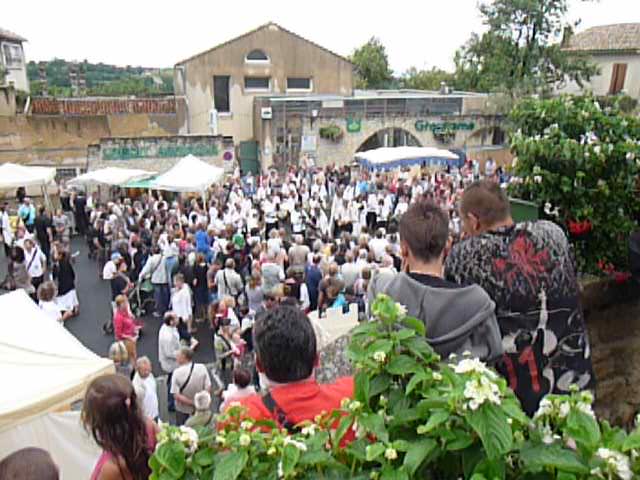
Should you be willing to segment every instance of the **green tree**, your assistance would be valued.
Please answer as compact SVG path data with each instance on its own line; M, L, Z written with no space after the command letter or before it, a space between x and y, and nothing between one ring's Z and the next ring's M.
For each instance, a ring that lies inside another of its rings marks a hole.
M393 79L385 47L377 37L372 37L369 41L354 51L350 58L355 67L357 77L356 80L356 88L369 88L373 89L386 88L391 83Z
M400 84L401 88L424 90L438 90L440 87L442 82L444 82L448 85L453 85L455 80L455 74L433 67L428 70L419 70L415 67L411 67L403 73L400 79Z
M531 93L548 93L556 86L570 79L580 84L598 72L596 68L585 57L563 51L561 42L565 29L576 27L566 21L569 0L495 0L489 3L482 3L479 8L489 31L481 35L473 34L466 44L457 51L455 57L457 85L461 89L479 91L507 91L513 96Z

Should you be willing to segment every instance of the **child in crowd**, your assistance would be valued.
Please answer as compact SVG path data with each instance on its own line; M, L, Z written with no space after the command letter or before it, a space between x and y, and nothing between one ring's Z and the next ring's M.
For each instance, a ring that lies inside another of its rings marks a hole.
M213 418L213 413L211 409L211 395L206 389L195 394L194 401L195 412L186 420L185 426L193 428L200 426L205 427L209 426L212 422Z
M230 383L226 390L222 394L222 403L219 410L223 412L228 405L243 398L247 397L256 393L254 386L250 385L251 381L251 374L248 370L241 368L236 368L233 372L233 383Z
M38 287L37 294L39 302L38 305L43 312L50 318L60 323L64 320L60 309L55 302L56 292L56 286L51 280L43 283Z
M240 328L234 328L231 338L232 342L232 355L234 359L234 366L238 367L243 357L247 351L247 345L245 341L242 337Z

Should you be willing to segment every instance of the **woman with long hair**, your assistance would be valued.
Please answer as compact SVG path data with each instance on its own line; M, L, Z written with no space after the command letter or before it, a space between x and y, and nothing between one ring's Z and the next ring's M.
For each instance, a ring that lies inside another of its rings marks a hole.
M155 447L156 439L156 427L152 420L145 418L138 404L136 393L129 379L120 374L111 374L98 377L91 382L85 394L81 418L85 428L103 450L91 476L91 480L145 480L152 474L148 465L149 458Z

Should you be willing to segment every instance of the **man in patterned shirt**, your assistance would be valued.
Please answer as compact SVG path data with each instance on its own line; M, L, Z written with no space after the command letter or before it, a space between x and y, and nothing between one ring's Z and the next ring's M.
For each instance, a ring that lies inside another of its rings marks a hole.
M476 283L486 291L496 304L496 314L503 339L504 355L497 368L507 379L529 416L535 412L541 399L548 393L566 394L572 384L582 389L595 389L595 381L591 362L589 341L579 300L579 291L574 264L567 239L560 227L548 221L527 222L515 224L512 219L508 199L497 183L486 180L472 183L465 191L461 200L460 211L465 238L453 248L445 263L445 276L456 283Z

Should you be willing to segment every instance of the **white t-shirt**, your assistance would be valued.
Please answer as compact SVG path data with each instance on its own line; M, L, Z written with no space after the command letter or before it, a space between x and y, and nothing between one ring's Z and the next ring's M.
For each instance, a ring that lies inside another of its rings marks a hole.
M40 301L39 304L40 309L45 313L47 317L58 322L62 323L62 315L60 310L58 306L55 302L51 301L46 302Z
M103 268L102 276L103 280L109 280L113 279L117 272L117 268L114 262L110 260L110 261L106 262Z
M190 289L187 285L183 285L183 287L179 290L175 290L171 298L172 309L176 315L184 320L186 320L192 317L192 311L191 294Z
M46 257L42 251L38 247L34 247L30 253L25 250L25 265L29 274L31 278L38 277L42 276L44 272L44 266L46 263Z
M159 405L157 391L156 381L153 374L149 374L146 378L142 378L136 371L133 381L134 386L138 385L143 387L144 391L143 406L143 411L145 415L152 419L159 417Z
M175 369L172 376L171 391L174 395L180 393L193 401L196 393L205 390L210 391L211 387L211 380L209 374L205 365L197 363L193 364L193 370L189 379L192 364L188 363ZM193 406L182 404L176 398L176 410L183 413L192 414L195 410Z

